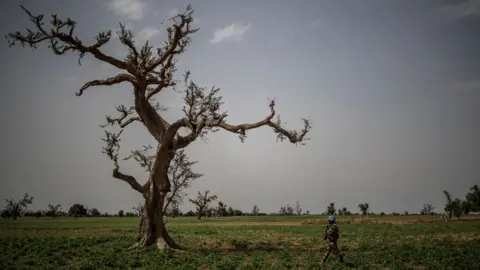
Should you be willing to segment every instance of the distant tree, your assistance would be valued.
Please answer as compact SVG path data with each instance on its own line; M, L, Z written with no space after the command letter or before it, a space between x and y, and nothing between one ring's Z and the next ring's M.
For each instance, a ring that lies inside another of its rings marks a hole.
M180 216L181 212L180 213L179 202L176 200L178 199L172 199L169 204L169 206L166 212L165 212L168 216L175 217Z
M299 201L296 201L295 210L295 214L297 215L301 215L302 213L302 208L300 206Z
M85 216L87 215L87 211L86 207L81 204L75 204L71 206L68 212L69 217L70 216L74 216L75 218Z
M132 208L133 209L137 216L141 216L143 214L144 206L143 204L139 203L138 204L138 205Z
M480 189L478 185L475 185L470 188L470 192L466 194L466 201L470 202L470 210L475 212L480 211Z
M472 208L476 208L475 207L472 203L472 202L467 200L463 200L461 203L461 208L463 212L464 215L468 215L471 212Z
M233 212L233 216L243 216L244 214L242 213L244 212L238 209L235 209Z
M195 216L195 212L194 212L191 210L188 211L183 215L188 216Z
M90 208L92 209L88 209L88 215L93 217L97 217L101 215L100 211L96 208Z
M11 213L7 210L5 209L1 211L1 217L4 219L10 218L11 217Z
M453 200L452 204L453 209L453 213L455 217L460 218L463 212L462 205L462 201L459 199L457 198Z
M293 207L292 207L288 204L285 206L281 206L279 212L279 214L285 216L289 216L294 214L294 210Z
M4 209L8 211L9 215L15 220L19 217L21 217L27 209L27 205L31 204L33 201L33 197L29 196L26 192L21 200L16 201L13 199L7 199L5 200L7 204Z
M430 204L424 204L422 210L420 211L421 215L430 215L432 214L434 209L436 208Z
M257 216L259 212L259 209L257 205L254 205L252 210L252 214L253 216Z
M363 216L364 214L364 216L368 214L369 208L369 204L367 203L362 203L364 204L359 204L358 206L362 214Z
M124 210L119 210L118 213L119 218L120 217L124 217L125 213Z
M227 215L230 216L234 216L234 210L231 206L229 207L228 207L227 211Z
M204 212L205 216L207 217L211 217L215 216L216 212L216 209L212 207L208 207Z
M446 190L443 191L447 201L444 208L444 211L447 212L448 216L448 220L451 220L454 208L454 206L452 198L450 193Z
M36 211L35 211L34 215L37 219L43 216L43 215L42 211L38 210Z
M46 211L45 209L45 216L52 217L57 217L60 213L62 209L61 208L61 204L54 205L50 204L47 207Z
M227 206L226 204L221 201L218 202L217 210L216 212L218 216L226 216L228 215Z
M190 202L196 205L197 213L197 219L200 220L202 216L206 213L204 212L209 209L209 204L217 199L217 195L209 195L210 191L206 190L202 193L199 191L196 199L190 199Z
M305 214L308 215L310 215L310 211L308 210L306 210Z
M336 203L332 202L327 206L327 210L326 213L329 215L335 215L336 210L335 205L335 204Z

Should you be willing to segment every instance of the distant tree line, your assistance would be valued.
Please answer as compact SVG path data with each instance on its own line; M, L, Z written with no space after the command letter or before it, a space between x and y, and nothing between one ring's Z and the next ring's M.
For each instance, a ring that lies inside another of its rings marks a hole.
M191 210L184 212L180 211L178 202L184 200L177 193L168 206L165 213L168 217L187 216L196 216L199 220L203 217L258 216L289 216L310 215L308 209L304 212L298 200L294 207L288 204L281 206L278 212L268 214L260 211L258 205L254 205L250 212L245 212L228 205L222 201L218 201L217 205L211 205L219 198L215 195L212 195L208 189L203 192L198 191L197 198L188 200L196 207L195 211ZM49 204L45 210L29 211L27 206L33 203L33 198L27 192L23 197L17 200L11 199L6 199L6 204L4 208L1 212L1 217L5 219L9 218L16 219L24 216L40 218L41 217L63 217L68 216L77 218L80 217L137 217L142 215L144 206L140 203L128 212L121 210L114 214L108 213L102 213L96 208L88 208L81 204L75 204L69 207L65 212L60 204L55 205ZM454 216L459 218L463 215L467 215L474 212L480 212L480 191L478 185L474 185L469 190L462 201L458 198L453 199L450 193L445 190L446 203L444 209L448 219L450 219ZM326 206L326 210L320 214L327 215L332 215L347 216L354 215L373 216L378 215L382 216L387 215L415 215L418 213L409 213L407 210L402 213L394 212L387 214L383 212L377 213L370 211L370 206L367 202L358 204L359 212L354 213L343 207L337 209L335 203L331 202ZM435 207L430 204L425 204L418 214L423 215L437 215L441 213L435 212ZM189 187L183 183L182 184L184 188Z

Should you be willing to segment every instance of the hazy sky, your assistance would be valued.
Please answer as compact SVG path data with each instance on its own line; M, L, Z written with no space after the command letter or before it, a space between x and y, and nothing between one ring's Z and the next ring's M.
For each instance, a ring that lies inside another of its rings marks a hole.
M228 205L249 212L256 203L262 212L278 211L281 205L299 203L312 212L322 212L330 201L358 212L357 204L368 201L373 211L418 211L426 202L443 209L443 188L462 199L470 186L480 182L480 36L480 1L373 0L355 1L266 1L192 1L200 31L195 34L187 53L179 58L179 75L188 68L198 84L220 86L231 123L258 121L268 115L268 97L276 97L278 112L291 128L302 128L300 117L310 117L314 122L307 147L277 142L275 134L268 127L252 131L243 145L236 135L221 131L210 135L208 143L198 140L187 149L189 156L200 163L194 169L204 175L187 191L192 198L199 190L209 189ZM1 142L2 146L0 198L19 197L26 191L35 197L31 210L59 203L66 209L72 204L79 203L105 211L130 210L142 197L127 184L111 177L113 163L101 153L103 131L98 125L103 123L104 115L115 113L115 104L132 105L132 91L127 84L112 87L92 88L79 98L74 94L84 82L116 74L116 70L87 56L79 67L76 54L56 56L44 45L36 50L18 47L8 48L7 42L0 42L0 52L2 61L0 106ZM138 44L146 39L157 45L165 36L164 17L186 7L187 1L120 0L44 1L10 1L2 1L0 28L2 35L31 26L30 22L18 5L23 4L33 12L68 16L78 22L77 35L89 43L99 30L116 29L119 22L127 23L137 36ZM122 155L153 141L141 124L135 124L125 132ZM166 117L173 122L181 116L181 97L172 90L159 95L159 100L170 109ZM122 171L129 172L143 183L148 175L133 161L121 162ZM119 58L125 55L125 49L113 38L104 51ZM192 205L186 202L181 209L193 209Z

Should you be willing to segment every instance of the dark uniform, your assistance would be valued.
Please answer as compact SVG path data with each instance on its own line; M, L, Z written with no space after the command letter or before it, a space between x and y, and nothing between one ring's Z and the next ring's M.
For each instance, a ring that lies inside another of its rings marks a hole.
M328 248L325 254L323 259L323 263L325 263L330 253L332 252L338 256L341 262L343 262L343 256L340 251L337 244L337 241L339 237L339 229L338 225L334 223L331 223L326 226L324 240L328 240L329 244Z

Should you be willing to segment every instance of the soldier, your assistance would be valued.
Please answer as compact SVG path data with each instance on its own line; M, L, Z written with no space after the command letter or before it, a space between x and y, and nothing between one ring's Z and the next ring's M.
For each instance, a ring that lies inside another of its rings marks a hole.
M329 216L328 219L328 224L326 227L324 236L324 240L328 239L329 243L329 246L325 255L323 259L323 263L324 265L331 251L339 257L340 262L344 262L343 256L340 251L337 244L337 241L339 237L339 228L337 224L335 224L335 220L336 220L335 216Z

